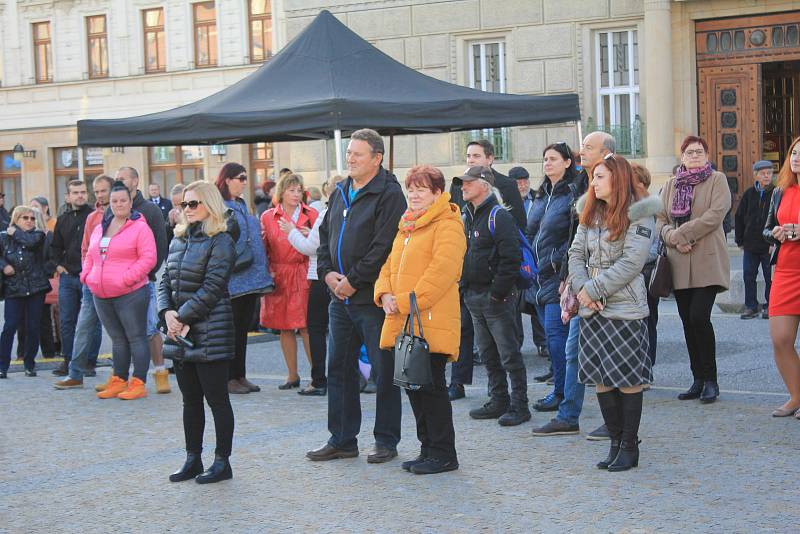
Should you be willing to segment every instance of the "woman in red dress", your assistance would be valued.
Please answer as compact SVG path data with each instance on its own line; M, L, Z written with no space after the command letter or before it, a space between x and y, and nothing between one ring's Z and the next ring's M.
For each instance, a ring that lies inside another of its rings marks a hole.
M800 138L796 138L791 146L787 158L780 172L776 188L773 193L769 213L764 232L765 237L775 245L771 264L776 264L769 300L770 331L773 343L776 365L786 385L790 398L780 407L773 411L773 416L782 417L794 415L800 420L800 359L795 347L800 321L800 230L800 186L797 179L800 174Z
M299 387L300 381L297 365L297 343L295 330L300 330L306 355L310 359L309 339L307 329L307 306L309 290L309 283L307 276L309 258L292 247L285 233L280 229L279 221L290 223L300 229L311 229L318 215L315 210L302 203L304 197L303 178L295 174L286 174L279 179L276 188L274 207L263 213L261 217L262 238L266 249L275 286L275 291L263 296L260 317L262 327L280 330L280 343L288 370L287 382L278 387L283 390Z

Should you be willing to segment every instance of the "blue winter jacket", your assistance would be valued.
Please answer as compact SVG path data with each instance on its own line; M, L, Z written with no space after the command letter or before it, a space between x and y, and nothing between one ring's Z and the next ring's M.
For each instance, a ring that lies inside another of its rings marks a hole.
M252 249L254 261L250 266L242 271L232 274L229 283L229 292L232 298L249 294L260 294L269 293L275 287L269 271L268 260L262 240L260 222L251 214L244 200L240 199L224 201L226 206L234 212L240 231L236 246L237 252L247 245ZM247 244L248 236L251 243Z
M555 304L559 303L559 272L561 264L565 260L570 243L570 228L575 222L572 217L572 207L576 199L577 189L572 183L573 177L565 177L552 188L549 178L545 177L542 187L536 192L532 210L528 218L527 236L532 246L539 271L537 279L532 287L526 290L525 297L527 302L536 305Z

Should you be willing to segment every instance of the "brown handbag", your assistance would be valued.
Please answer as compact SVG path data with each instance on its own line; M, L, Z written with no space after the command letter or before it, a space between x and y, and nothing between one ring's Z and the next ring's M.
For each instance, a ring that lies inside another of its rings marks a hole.
M648 287L649 293L654 297L664 298L669 297L673 290L673 284L671 268L666 252L666 248L663 240L660 245L658 254Z

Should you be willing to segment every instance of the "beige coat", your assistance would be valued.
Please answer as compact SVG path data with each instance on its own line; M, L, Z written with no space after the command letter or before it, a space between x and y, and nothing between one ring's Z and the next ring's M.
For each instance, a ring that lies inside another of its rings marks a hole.
M727 180L723 173L714 171L712 175L704 182L695 187L691 209L690 220L676 229L674 219L669 215L675 188L675 177L671 178L661 191L661 198L665 209L658 216L658 230L666 246L672 272L674 290L712 286L719 286L727 291L730 284L730 262L722 222L731 207L731 195ZM686 254L680 253L676 247L680 244L692 244L692 251Z

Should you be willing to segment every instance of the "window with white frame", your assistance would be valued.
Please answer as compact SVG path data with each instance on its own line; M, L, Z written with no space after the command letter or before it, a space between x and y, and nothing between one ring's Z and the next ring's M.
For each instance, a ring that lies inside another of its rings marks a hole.
M611 133L616 139L622 153L636 154L642 152L642 125L639 116L639 74L638 31L634 29L599 31L595 34L595 83L597 90L596 108L598 129Z
M469 87L484 91L505 93L507 85L506 74L506 48L504 40L488 40L468 43L468 81ZM474 130L467 133L462 140L462 157L466 152L466 144L472 140L487 139L494 145L496 160L506 161L510 159L510 137L508 128L494 128L490 129Z

